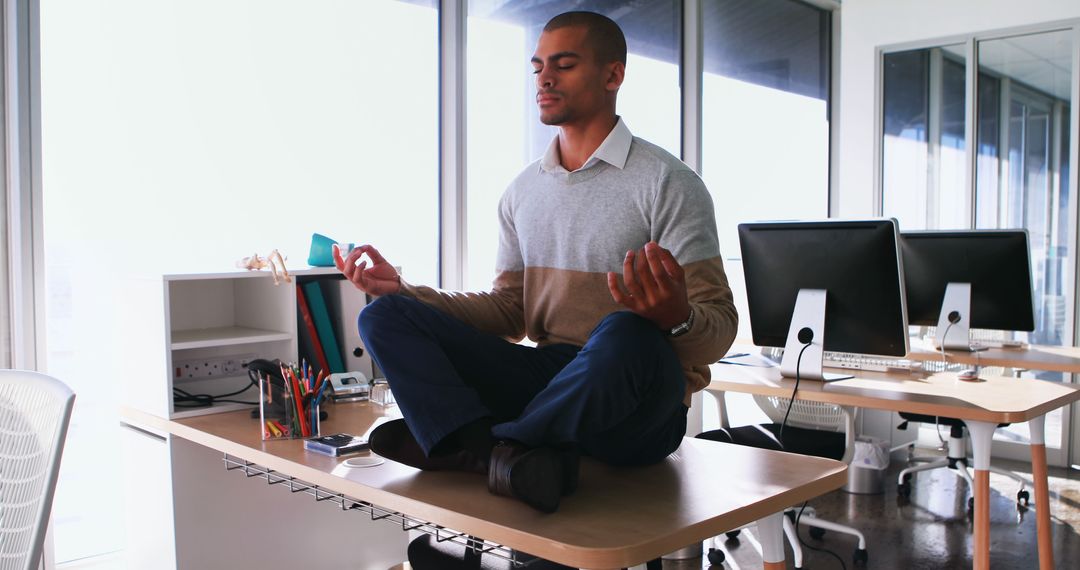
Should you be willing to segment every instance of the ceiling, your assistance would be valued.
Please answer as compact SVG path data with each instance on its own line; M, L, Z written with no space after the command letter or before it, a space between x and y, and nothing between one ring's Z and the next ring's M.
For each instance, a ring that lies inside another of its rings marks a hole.
M1070 101L1072 90L1072 34L1068 31L1054 31L981 41L977 44L980 68L1025 84L1061 100ZM945 46L944 50L962 60L965 56L965 50L962 44Z

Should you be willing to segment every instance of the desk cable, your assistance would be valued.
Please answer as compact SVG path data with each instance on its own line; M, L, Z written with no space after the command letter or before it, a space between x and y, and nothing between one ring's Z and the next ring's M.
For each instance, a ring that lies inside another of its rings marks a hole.
M941 342L939 348L942 358L942 372L948 371L948 366L947 355L945 351L945 341L949 331L959 320L959 314L955 312L951 312L948 317L949 323L946 327L941 337ZM941 433L940 429L941 425L939 416L935 416L935 431L939 441L939 449L947 449L947 443Z
M813 341L813 331L808 327L803 327L798 333L798 339L803 345L797 357L796 368L796 380L788 406L780 426L778 436L780 447L786 451L783 438L783 431L794 403L801 377L801 361L804 351L811 346ZM802 505L795 517L794 521L796 538L801 546L810 550L826 553L835 558L840 564L842 569L846 570L846 565L841 556L830 550L812 546L805 542L799 532L799 521L808 504L807 500Z
M801 361L804 351L812 345L813 331L807 327L803 327L798 334L798 340L804 344L797 355L796 372L796 381L789 402L779 429L778 438L781 448L784 448L784 444L783 433L790 413L793 406L800 381Z
M257 378L254 371L248 370L249 384L239 390L221 395L199 394L193 394L177 387L173 387L173 392L174 406L182 408L192 408L209 407L217 403L223 402L257 406L259 402L253 402L230 399L229 398L240 394L258 386L257 382Z

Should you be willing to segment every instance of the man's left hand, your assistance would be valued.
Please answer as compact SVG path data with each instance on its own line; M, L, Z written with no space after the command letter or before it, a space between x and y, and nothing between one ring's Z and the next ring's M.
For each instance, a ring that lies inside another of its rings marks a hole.
M623 262L622 288L616 273L607 272L608 286L613 299L635 313L651 320L660 328L666 331L686 321L691 311L687 294L684 271L669 250L662 248L655 242L649 242L639 251L628 251Z

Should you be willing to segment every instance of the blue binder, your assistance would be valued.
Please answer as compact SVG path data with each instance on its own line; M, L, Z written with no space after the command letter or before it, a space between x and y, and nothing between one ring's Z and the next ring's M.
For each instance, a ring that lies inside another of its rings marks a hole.
M311 314L330 369L328 373L337 373L346 372L339 345L336 338L327 306L319 281L314 280L308 282L303 285Z

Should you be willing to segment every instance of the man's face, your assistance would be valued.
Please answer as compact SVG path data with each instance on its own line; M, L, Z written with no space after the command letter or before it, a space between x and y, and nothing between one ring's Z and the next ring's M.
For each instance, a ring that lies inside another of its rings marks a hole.
M610 105L608 93L618 88L617 82L613 83L611 69L614 64L598 65L593 51L586 43L587 30L582 27L564 27L541 34L531 61L536 76L537 98L541 122L548 125L561 125L587 120L607 110Z

